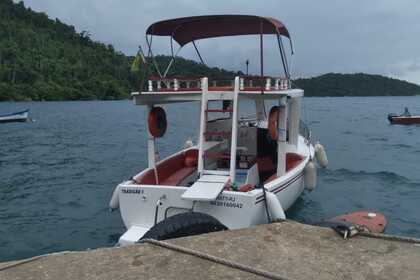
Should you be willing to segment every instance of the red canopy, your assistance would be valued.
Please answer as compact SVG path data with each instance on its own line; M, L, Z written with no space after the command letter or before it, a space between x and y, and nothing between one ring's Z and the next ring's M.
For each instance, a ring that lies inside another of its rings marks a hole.
M263 34L278 34L290 38L289 32L281 22L273 18L248 15L211 15L209 16L204 16L186 17L162 21L152 24L147 30L146 34L162 36L172 36L175 41L182 46L192 41L201 39L226 36Z

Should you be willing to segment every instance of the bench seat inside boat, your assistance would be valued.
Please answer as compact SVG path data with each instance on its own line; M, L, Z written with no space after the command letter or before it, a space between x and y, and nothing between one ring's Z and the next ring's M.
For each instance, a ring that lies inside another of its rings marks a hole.
M160 184L158 185L178 186L189 176L193 174L197 170L198 154L198 149L192 149L176 155L162 161L157 164L156 167L157 172L158 182L156 182L156 177L154 169L150 169L145 172L134 177L133 179L137 184L148 185L153 185Z

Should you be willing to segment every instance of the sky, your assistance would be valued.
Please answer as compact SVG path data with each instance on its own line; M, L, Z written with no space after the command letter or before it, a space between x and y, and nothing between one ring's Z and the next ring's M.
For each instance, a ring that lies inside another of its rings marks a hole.
M48 14L50 18L58 18L65 23L75 26L77 31L89 31L95 40L114 45L115 49L129 55L135 54L139 45L145 46L144 33L148 26L156 21L179 17L212 14L249 14L273 17L283 22L291 34L296 55L291 59L292 77L311 77L331 72L346 73L356 73L360 72L385 75L420 84L420 0L261 0L257 1L239 0L166 0L73 0L69 1L47 0L24 0L25 5ZM244 71L246 58L250 60L250 72L257 73L259 68L259 44L258 37L239 38L203 40L196 42L207 65ZM280 73L280 57L273 37L264 40L265 47L266 74ZM169 38L154 39L155 53L169 54ZM181 56L198 60L191 46L187 46L180 51Z

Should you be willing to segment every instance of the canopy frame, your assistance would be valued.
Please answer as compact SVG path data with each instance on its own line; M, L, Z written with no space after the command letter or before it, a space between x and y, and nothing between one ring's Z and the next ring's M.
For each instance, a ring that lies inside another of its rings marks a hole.
M178 54L183 47L189 43L192 43L201 63L206 65L197 47L195 41L201 39L212 38L226 36L249 35L259 35L260 39L260 76L264 77L264 51L263 34L269 34L276 35L283 68L286 78L290 80L290 73L284 46L281 37L282 36L289 38L291 53L292 56L294 53L292 41L289 33L285 26L279 21L273 18L245 15L213 15L209 16L200 16L179 18L157 22L149 26L146 32L146 41L148 48L148 60L152 61L158 75L162 78L166 77ZM156 61L152 51L152 47L153 35L170 37L171 54L172 58L162 74ZM174 48L173 41L176 41L180 46L178 50L174 53ZM211 21L216 27L207 26ZM223 26L226 22L233 26ZM261 93L264 94L264 87L261 87Z

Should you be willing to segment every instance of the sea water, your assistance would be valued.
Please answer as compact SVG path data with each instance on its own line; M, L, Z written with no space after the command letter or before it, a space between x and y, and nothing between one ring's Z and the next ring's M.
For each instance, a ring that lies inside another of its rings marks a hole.
M0 124L0 261L19 259L51 252L113 246L125 229L118 211L109 212L108 203L115 186L121 181L129 178L147 166L147 158L145 121L146 111L129 101L0 103L0 114L30 108L32 122ZM347 212L365 209L383 212L388 219L387 233L420 237L420 126L407 126L389 125L386 118L388 113L400 113L406 105L412 113L420 113L420 97L345 97L341 98L305 98L302 110L302 118L310 125L315 139L325 146L330 164L327 169L318 171L318 187L312 192L305 192L287 213L288 217L302 222L311 223ZM165 137L158 140L159 151L162 157L179 149L189 137L196 138L199 114L196 106L189 104L175 104L168 107L169 126Z

